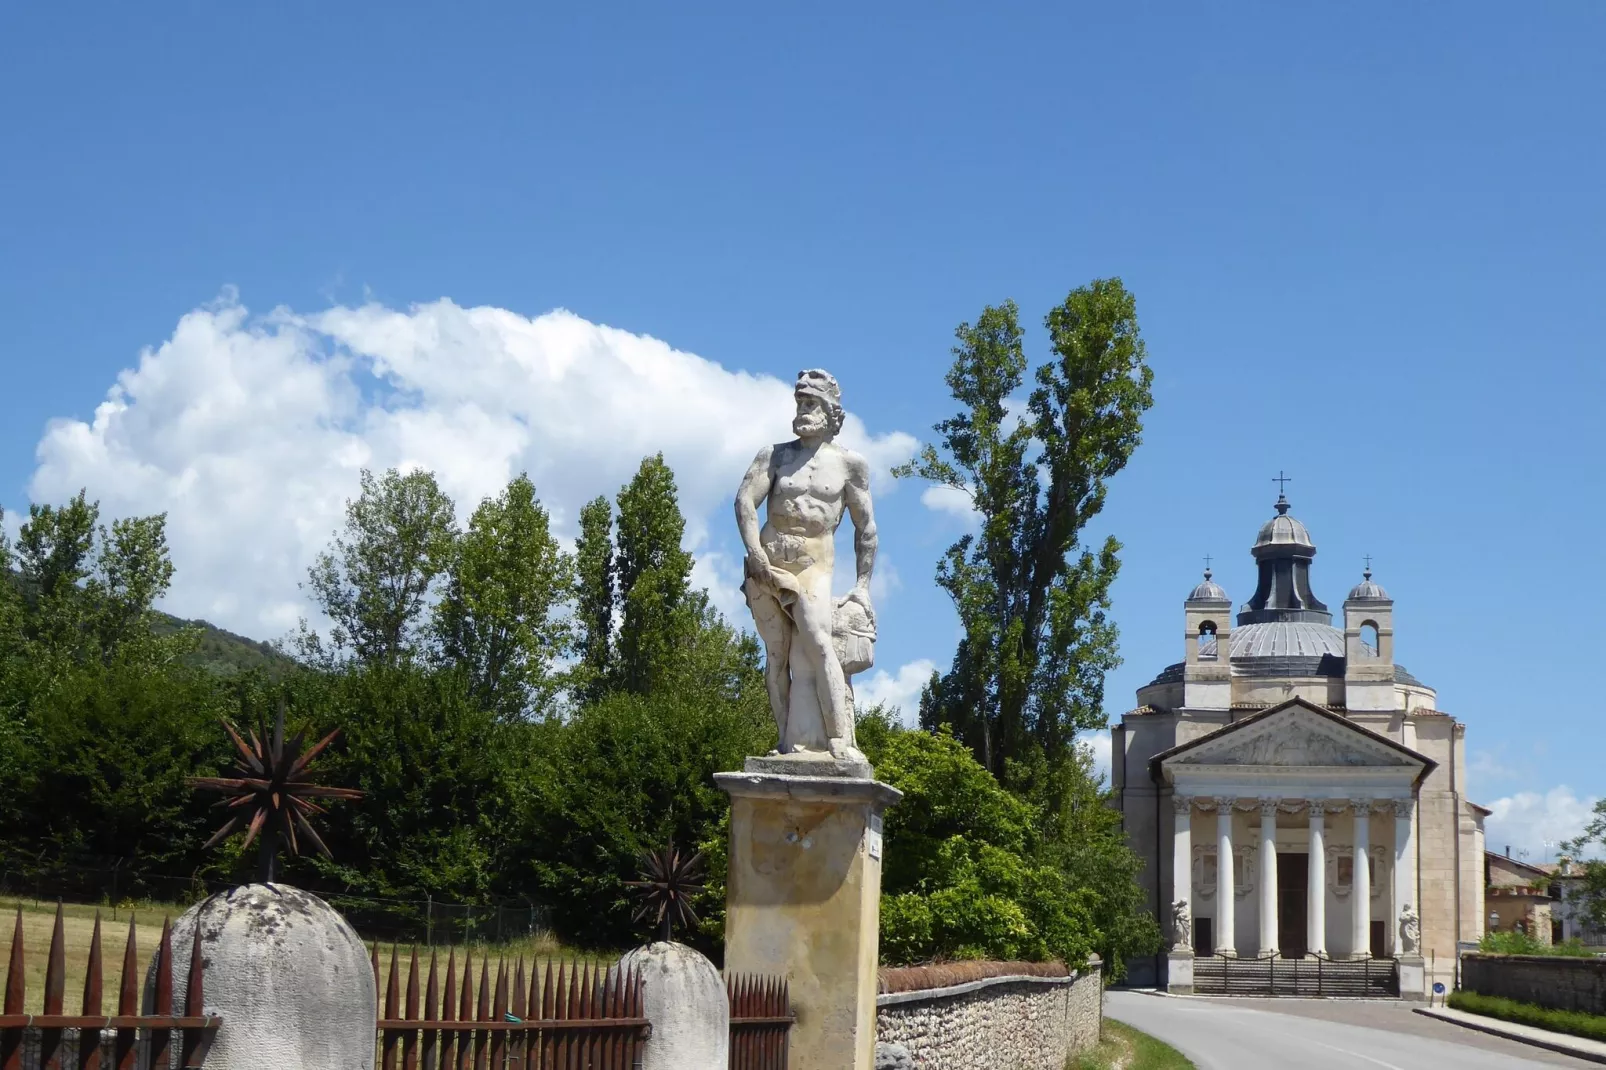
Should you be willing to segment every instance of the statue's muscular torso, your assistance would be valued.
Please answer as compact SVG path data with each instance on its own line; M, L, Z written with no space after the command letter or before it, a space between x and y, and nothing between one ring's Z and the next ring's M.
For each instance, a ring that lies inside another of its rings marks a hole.
M759 535L767 556L774 566L796 574L821 566L828 575L834 563L834 537L845 510L844 492L850 475L849 466L860 459L829 441L812 450L796 440L771 447L769 464L770 482L765 521Z

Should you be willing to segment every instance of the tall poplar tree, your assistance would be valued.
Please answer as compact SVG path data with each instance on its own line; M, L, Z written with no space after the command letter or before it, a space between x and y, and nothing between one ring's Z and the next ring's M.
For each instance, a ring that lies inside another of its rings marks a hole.
M957 608L964 634L948 673L933 676L920 705L923 726L950 725L994 775L1009 782L1011 763L1063 765L1077 730L1103 726L1103 677L1118 664L1116 626L1108 619L1109 589L1119 567L1119 542L1111 536L1095 547L1084 544L1081 533L1104 505L1107 481L1124 467L1140 440L1142 414L1152 405L1151 384L1133 298L1117 278L1078 287L1045 317L1052 357L1036 369L1029 394L1020 397L1028 365L1015 303L985 308L975 324L960 324L947 382L960 411L934 426L940 437L896 474L922 478L967 495L978 515L978 530L957 540L939 563L937 578Z
M566 648L566 623L554 613L567 596L572 564L550 532L550 519L526 474L515 477L498 497L485 499L472 515L467 529L457 541L444 592L433 614L439 658L466 671L473 700L502 717L514 720L547 705L556 687L553 664Z
M453 504L429 471L400 472L392 468L379 477L364 469L358 498L347 502L344 530L337 535L330 550L319 555L309 573L309 585L316 601L332 621L335 650L348 652L364 663L393 665L419 652L426 612L437 580L452 562L456 536ZM315 636L307 639L310 654L322 652Z
M605 496L599 496L582 507L579 517L579 531L575 552L574 602L579 634L578 690L584 697L595 697L605 686L612 668L613 621L615 593L615 565L612 527L612 505Z
M688 598L692 556L680 547L685 529L673 473L660 454L644 459L637 473L618 495L616 578L620 620L614 677L621 688L643 695L661 683L688 642L697 622Z

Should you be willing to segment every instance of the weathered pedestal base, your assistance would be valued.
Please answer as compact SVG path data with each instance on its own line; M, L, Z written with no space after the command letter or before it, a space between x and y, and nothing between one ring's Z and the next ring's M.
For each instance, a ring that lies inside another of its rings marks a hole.
M1427 999L1427 982L1424 958L1416 955L1400 955L1397 961L1398 965L1401 999L1420 1001Z
M787 977L797 1022L791 1036L789 1065L798 1070L872 1070L875 1044L882 812L901 798L900 791L869 778L837 775L811 776L769 770L774 759L750 759L744 773L717 774L717 783L732 796L725 963L727 974L763 974Z
M1192 950L1179 949L1169 952L1167 963L1166 991L1173 994L1186 995L1192 994L1194 989L1194 965L1195 955Z

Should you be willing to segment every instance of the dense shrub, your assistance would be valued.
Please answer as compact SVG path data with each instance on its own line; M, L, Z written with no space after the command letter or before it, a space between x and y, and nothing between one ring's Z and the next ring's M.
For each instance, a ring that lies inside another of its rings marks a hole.
M1567 957L1591 957L1593 953L1582 945L1577 939L1555 944L1542 943L1528 933L1510 931L1498 932L1486 932L1480 941L1479 950L1493 954L1558 956Z
M1464 991L1453 991L1448 998L1448 1004L1451 1008L1515 1023L1600 1041L1606 1042L1606 1017L1582 1012L1546 1008L1538 1005Z

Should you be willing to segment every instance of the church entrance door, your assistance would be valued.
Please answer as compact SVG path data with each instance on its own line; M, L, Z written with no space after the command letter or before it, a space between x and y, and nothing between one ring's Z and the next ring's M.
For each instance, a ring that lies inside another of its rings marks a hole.
M1307 952L1307 920L1308 854L1280 850L1277 855L1278 945L1281 955L1286 958L1302 958Z

